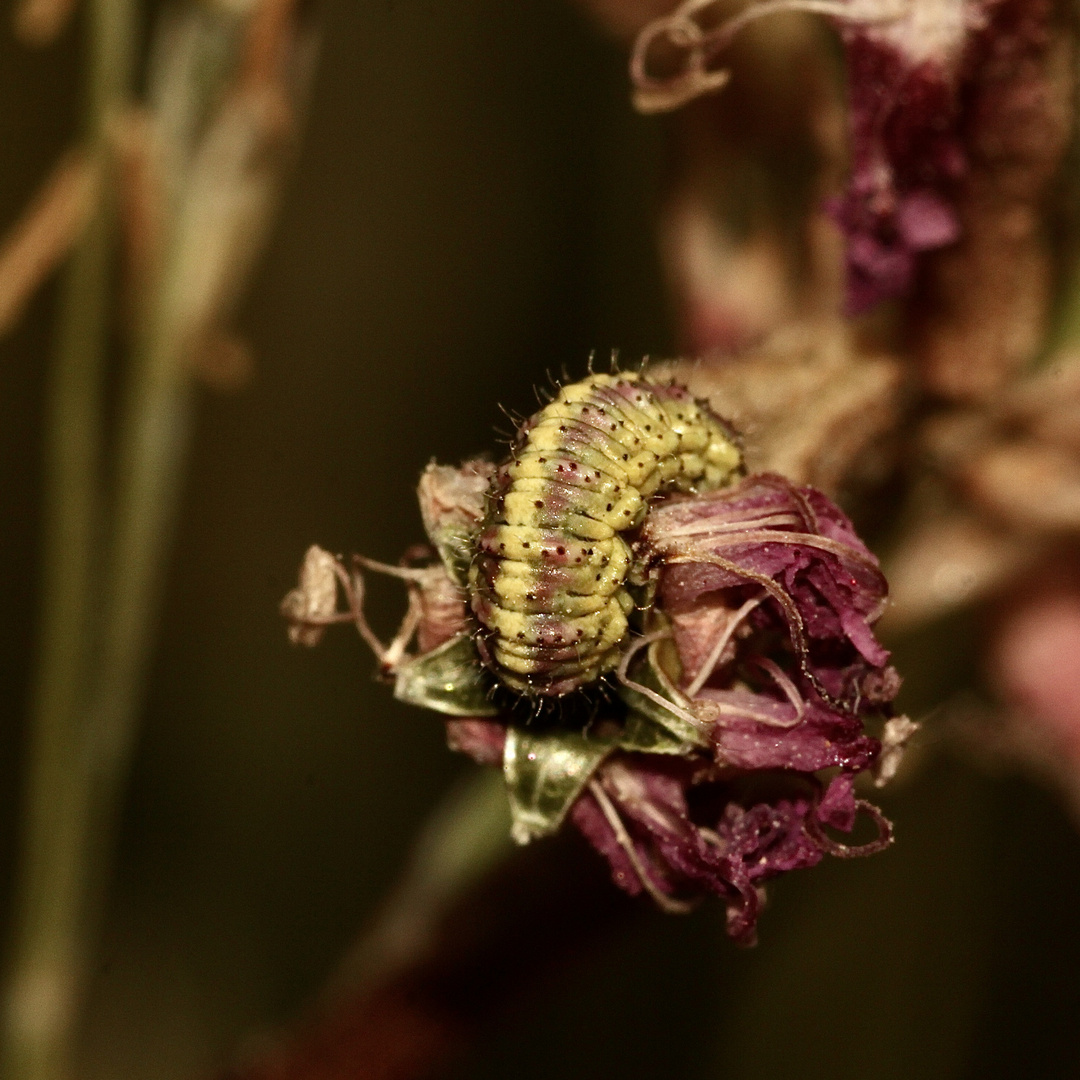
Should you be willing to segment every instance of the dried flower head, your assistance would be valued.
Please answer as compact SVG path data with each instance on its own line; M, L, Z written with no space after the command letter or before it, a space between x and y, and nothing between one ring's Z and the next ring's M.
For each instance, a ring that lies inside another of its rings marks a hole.
M615 640L612 666L556 695L531 693L493 661L476 595L489 596L491 574L481 561L499 542L561 547L574 573L571 523L505 527L507 477L534 452L555 470L572 464L553 424L552 446L535 436L552 417L551 406L526 423L506 465L469 462L459 469L430 465L420 483L421 508L431 547L395 569L354 557L351 568L335 561L347 609L328 618L354 622L375 650L400 699L443 713L451 746L487 765L502 765L518 842L549 835L569 819L609 862L615 882L631 893L647 892L664 910L681 911L709 892L727 902L729 933L743 944L753 942L766 880L788 870L814 865L826 854L845 856L881 851L891 841L891 826L874 806L855 796L854 778L873 768L882 781L892 773L915 724L889 717L900 680L871 630L885 603L886 585L875 561L841 511L825 495L772 474L719 474L710 491L693 482L641 501L640 488L622 495L640 501L635 522L611 536L625 545L626 634ZM671 401L689 439L697 429L687 410L692 401L682 388L615 376L566 387L555 400L594 406L599 393L608 405L591 419L591 443L577 445L579 471L590 461L590 490L622 458L620 439L637 439L657 402ZM383 570L405 579L410 591L410 610L395 641L386 647L375 639L362 614L362 569ZM565 560L539 561L528 575L569 611L587 591L554 594ZM297 641L307 626L322 628L329 616L308 617L310 586L302 585L284 605ZM556 480L529 489L535 503L559 493L569 506L591 507L586 490ZM829 831L850 833L861 811L877 825L877 838L856 847L839 841ZM571 616L553 610L536 625L559 627ZM643 410L634 424L618 424L635 405ZM888 758L867 724L882 727ZM598 518L617 509L605 493ZM542 676L547 681L550 657L542 654Z
M760 0L727 17L719 0L686 0L671 13L652 21L639 33L630 63L635 105L643 112L667 111L724 86L731 75L718 61L734 37L750 22L784 10L822 14L838 27L846 57L850 170L844 189L825 206L846 237L847 313L856 315L883 299L908 294L915 283L921 254L953 245L969 227L985 233L992 246L1007 247L1005 215L1042 197L1060 159L1068 126L1069 83L1058 76L1051 6L1046 0ZM970 252L986 261L988 244L985 240ZM966 209L978 199L984 225ZM1036 268L1021 276L1038 279L1024 294L1043 284ZM1000 202L1002 228L994 232Z

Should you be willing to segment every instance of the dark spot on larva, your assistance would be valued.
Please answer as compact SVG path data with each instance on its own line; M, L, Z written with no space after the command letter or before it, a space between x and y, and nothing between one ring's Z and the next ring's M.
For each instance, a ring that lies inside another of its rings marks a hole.
M630 516L630 512L628 509L623 511L623 516Z
M608 503L605 509L609 512L613 509L613 505L612 503Z
M577 632L577 636L580 640L584 635L584 630L580 628L578 628Z
M610 561L609 557L605 556L601 562L601 567L606 567Z
M629 457L629 453L624 453L622 456L622 460L627 461Z
M522 631L518 631L516 636L518 640L525 640L525 633Z
M536 500L533 505L537 508L543 508L544 504L542 500Z
M499 546L500 550L505 550L506 546L505 542L500 542Z
M525 597L526 599L531 601L536 599L536 595L532 592L526 592Z
M576 471L579 465L575 462L571 462L569 467L572 471Z
M538 460L539 463L542 464L546 463L546 458L542 457L539 457Z
M566 433L567 429L565 425L560 425L559 430L562 433Z
M602 576L602 575L598 573L595 577L595 581L600 581Z
M566 551L564 546L559 546L556 550L559 555L565 555Z
M529 549L530 547L530 543L528 542L523 542L521 546L525 549Z
M645 427L645 431L651 431L651 424L646 424Z

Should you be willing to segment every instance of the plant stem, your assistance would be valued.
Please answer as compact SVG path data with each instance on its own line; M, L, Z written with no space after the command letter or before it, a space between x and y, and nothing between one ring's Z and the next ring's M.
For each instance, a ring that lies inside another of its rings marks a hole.
M89 838L98 850L94 862L104 869L109 862L112 835L137 729L168 549L168 540L181 488L191 399L191 381L185 360L184 339L173 324L167 279L158 298L158 313L132 359L118 438L115 498L100 606L99 650L85 720L86 813L91 826Z
M332 994L359 993L422 958L437 934L439 922L453 904L513 851L510 814L505 782L500 771L484 768L465 775L435 808L418 837L400 879L381 906L378 915L348 953L331 987Z
M90 872L84 810L87 776L84 744L88 682L93 668L97 601L95 556L102 523L101 477L103 387L111 308L117 210L112 177L106 177L101 202L71 258L64 280L46 423L43 592L39 651L28 732L21 860L14 918L14 937L3 1019L3 1076L12 1080L52 1080L68 1071L86 950L86 885ZM89 41L85 138L90 152L107 159L107 130L112 117L127 105L130 91L135 14L134 0L93 0L88 9Z

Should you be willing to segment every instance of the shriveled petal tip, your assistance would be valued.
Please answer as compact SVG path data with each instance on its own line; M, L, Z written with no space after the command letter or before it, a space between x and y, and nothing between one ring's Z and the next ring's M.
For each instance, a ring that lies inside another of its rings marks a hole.
M468 629L466 599L461 585L450 577L442 566L433 566L417 585L420 614L416 635L416 643L421 654L431 651L453 638L466 633Z
M894 778L902 762L908 742L917 733L921 726L906 716L890 718L884 726L881 739L881 752L875 765L874 772L875 787L883 787Z
M425 530L431 543L437 551L447 572L456 584L464 584L472 554L472 543L485 511L487 494L495 469L491 462L475 458L460 467L443 466L431 462L425 470L418 485L418 498Z
M483 459L473 459L458 467L430 464L425 469L418 486L418 499L425 528L429 534L451 527L463 528L476 525L484 515L485 497L495 470L493 464Z
M298 586L287 594L281 605L281 612L289 622L288 633L291 643L311 647L319 644L325 631L325 625L320 625L319 620L329 619L335 613L337 601L337 561L332 554L313 544L306 553L301 566Z

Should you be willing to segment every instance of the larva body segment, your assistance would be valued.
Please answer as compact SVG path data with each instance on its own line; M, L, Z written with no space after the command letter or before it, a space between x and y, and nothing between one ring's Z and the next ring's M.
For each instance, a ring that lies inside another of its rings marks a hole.
M485 663L511 690L531 696L558 697L595 680L618 665L634 604L626 583L633 559L625 534L638 527L647 513L649 497L669 491L711 490L728 484L741 468L741 455L730 428L680 385L654 385L637 374L594 375L562 388L548 405L524 424L510 458L500 467L492 483L488 513L479 536L469 579L470 604L480 628L476 644Z

